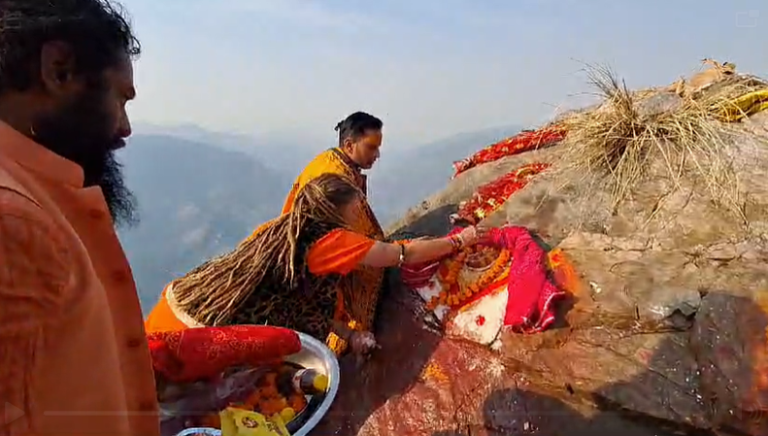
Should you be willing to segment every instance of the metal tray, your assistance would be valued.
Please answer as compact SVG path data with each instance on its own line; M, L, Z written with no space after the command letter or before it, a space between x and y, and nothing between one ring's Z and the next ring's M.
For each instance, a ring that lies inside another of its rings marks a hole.
M328 389L325 394L311 397L306 408L291 421L287 427L292 436L307 436L312 429L319 423L329 410L338 392L340 380L340 372L339 365L336 355L323 343L312 337L301 332L297 332L301 341L302 349L299 353L286 357L286 361L300 365L306 368L317 370L328 377Z

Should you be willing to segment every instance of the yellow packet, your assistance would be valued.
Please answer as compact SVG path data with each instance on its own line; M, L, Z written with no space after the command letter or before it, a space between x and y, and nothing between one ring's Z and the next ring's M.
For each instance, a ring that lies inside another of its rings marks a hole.
M270 419L259 413L232 407L229 407L220 412L222 436L291 436L279 414L275 414Z

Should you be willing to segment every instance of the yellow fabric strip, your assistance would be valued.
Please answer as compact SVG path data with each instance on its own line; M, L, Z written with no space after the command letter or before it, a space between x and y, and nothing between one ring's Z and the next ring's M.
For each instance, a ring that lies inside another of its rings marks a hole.
M750 92L725 103L713 106L712 110L717 118L726 122L736 122L762 111L768 109L768 89L764 89L758 91Z

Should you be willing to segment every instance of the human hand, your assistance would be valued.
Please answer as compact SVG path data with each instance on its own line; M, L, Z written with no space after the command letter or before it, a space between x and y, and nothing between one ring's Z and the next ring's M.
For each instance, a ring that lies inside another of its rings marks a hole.
M464 246L470 246L474 245L478 243L482 243L486 241L488 237L489 229L484 227L469 226L462 230L459 234Z
M475 226L468 226L463 229L459 232L458 236L463 246L471 246L475 244L477 237L477 230Z
M477 238L476 240L476 244L486 244L490 242L490 238L491 228L486 227L482 226L478 226L476 229L476 234Z
M360 332L354 332L351 336L349 343L352 351L356 354L360 355L364 355L369 353L375 349L380 348L375 339L374 335L371 332L364 331Z

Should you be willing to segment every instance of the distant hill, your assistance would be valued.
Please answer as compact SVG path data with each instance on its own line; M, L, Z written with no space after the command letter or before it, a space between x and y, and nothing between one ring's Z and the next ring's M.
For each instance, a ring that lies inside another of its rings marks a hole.
M274 170L292 172L297 171L309 162L316 153L328 147L332 143L311 136L293 132L270 131L251 135L210 131L193 124L186 124L171 126L161 126L145 123L138 123L134 128L135 133L143 135L164 135L201 143L210 144L229 150L244 153L261 161L263 165Z
M141 222L137 227L121 231L120 236L132 265L145 311L153 305L165 284L211 257L231 249L260 224L276 216L293 180L312 157L332 144L332 139L325 144L304 144L287 136L272 135L273 139L210 132L195 126L166 127L140 127L121 153L127 181L139 200ZM482 147L517 132L520 128L511 126L462 134L424 145L397 150L384 149L382 159L371 172L369 187L372 205L383 224L388 223L430 194L442 188L452 175L452 162L468 156Z
M206 259L231 249L257 225L275 216L279 210L291 179L279 172L268 168L253 157L213 145L190 141L167 135L135 135L122 153L127 182L139 200L140 224L134 228L121 231L120 235L135 274L144 306L151 305L169 280L186 272Z

